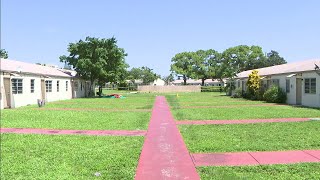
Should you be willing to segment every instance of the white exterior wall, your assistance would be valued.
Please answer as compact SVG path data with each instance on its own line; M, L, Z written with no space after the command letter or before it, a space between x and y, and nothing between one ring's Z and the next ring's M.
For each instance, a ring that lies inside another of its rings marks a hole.
M12 87L10 87L11 95L11 108L17 108L15 107L25 106L31 104L35 104L37 103L37 99L40 99L41 97L41 80L40 76L25 75L21 75L21 77L19 77L11 76L10 79L22 79L22 81L23 89L22 94L12 94ZM31 93L31 79L35 79L34 93ZM10 86L12 86L11 83Z
M88 86L87 88L86 86L86 81L78 79L74 79L73 81L74 85L74 99L75 98L85 97L87 95L85 94L88 90ZM79 87L75 87L76 85ZM82 89L81 87L82 84ZM86 87L87 89L86 91Z
M37 100L42 98L41 79L52 81L52 92L45 92L45 96L46 102L49 102L61 100L72 99L72 79L67 77L58 77L42 78L42 76L38 75L22 74L18 74L21 76L12 76L6 75L6 77L10 77L10 86L11 100L10 105L11 103L11 108L15 108L28 105L37 104ZM22 79L23 86L23 90L22 94L12 94L11 79ZM85 97L86 88L85 81L77 79L79 87L78 90L74 92L74 98ZM0 77L1 92L0 103L0 108L3 109L4 107L4 100L5 96L3 79L3 75L1 72ZM34 91L35 92L31 93L31 79L34 79ZM57 81L59 81L59 92L57 92ZM68 90L66 90L66 81L68 81ZM81 91L81 81L83 86Z
M302 81L302 91L301 89L302 95L301 100L301 105L305 106L314 107L320 107L320 75L319 75L315 72L302 72L302 79L309 78L316 78L316 94L311 94L305 93L305 86L304 88L305 81ZM291 74L281 74L277 75L272 75L269 80L271 84L273 79L278 79L279 81L279 86L284 90L282 91L286 91L286 79L290 79L290 91L287 95L287 104L297 104L296 99L296 81L297 77L296 76L288 77L287 76ZM237 89L238 88L242 89L243 80L245 85L244 89L246 89L246 84L247 78L245 79L239 79L235 81L235 85ZM267 84L267 79L263 79L263 84ZM240 86L238 86L238 82L240 82ZM231 93L234 94L234 91Z
M151 85L162 86L166 85L165 84L165 80L164 82L162 79L158 79L153 82L149 84Z
M4 104L3 100L5 95L4 90L3 75L1 71L0 76L0 88L1 86L0 93L1 91L0 98L0 109L4 109Z
M320 75L319 75L315 72L306 72L301 74L303 79L302 84L302 105L306 106L315 107L320 107ZM309 94L305 93L305 79L307 78L316 78L316 94Z
M72 93L71 78L66 78L60 77L62 78L56 77L52 77L44 80L47 80L52 81L52 92L46 92L45 98L47 102L57 101L59 100L72 99ZM59 81L59 92L57 92L57 81ZM68 82L68 90L66 90L66 82ZM37 88L40 88L41 90L41 84L39 83Z

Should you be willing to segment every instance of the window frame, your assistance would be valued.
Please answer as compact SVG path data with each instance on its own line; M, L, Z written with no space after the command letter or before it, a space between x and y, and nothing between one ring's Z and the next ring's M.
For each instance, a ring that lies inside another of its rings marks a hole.
M31 79L30 82L30 93L34 93L35 91L34 87L35 89L35 79Z
M56 84L57 86L57 92L59 92L60 88L60 81L58 79Z
M286 79L286 93L290 93L290 89L291 85L290 79Z
M305 81L304 84L304 93L307 94L316 94L317 90L316 89L316 78L305 78L304 81ZM314 82L311 81L315 80L314 81Z
M79 86L78 81L74 81L74 90L77 91L79 90Z
M45 80L46 93L47 92L52 92L52 80Z
M66 81L66 91L68 91L68 81Z
M11 88L12 94L23 94L23 79L17 78L12 78L11 81ZM20 91L19 89L20 87Z

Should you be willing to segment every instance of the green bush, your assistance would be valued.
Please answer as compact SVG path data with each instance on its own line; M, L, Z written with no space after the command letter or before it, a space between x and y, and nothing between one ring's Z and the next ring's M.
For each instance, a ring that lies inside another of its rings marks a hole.
M201 86L201 92L224 92L224 87L220 86Z
M243 93L241 88L237 88L236 90L235 88L235 92L233 96L231 97L236 98L242 98L243 97Z
M267 102L274 103L285 103L287 99L287 96L286 92L283 91L280 87L276 86L273 86L267 90L264 94L263 97Z

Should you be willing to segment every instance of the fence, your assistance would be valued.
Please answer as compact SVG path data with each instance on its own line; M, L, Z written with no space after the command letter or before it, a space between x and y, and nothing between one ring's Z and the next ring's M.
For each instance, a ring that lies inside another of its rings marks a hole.
M138 91L141 92L155 92L162 93L179 92L201 92L201 86L157 86L148 85L144 86L138 86Z

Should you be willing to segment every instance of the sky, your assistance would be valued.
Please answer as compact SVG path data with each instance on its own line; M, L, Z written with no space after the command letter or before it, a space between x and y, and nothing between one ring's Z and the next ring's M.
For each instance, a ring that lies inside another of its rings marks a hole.
M175 54L186 51L195 51L201 49L214 49L220 52L230 47L240 45L257 45L262 47L264 52L275 50L289 62L301 61L307 59L320 58L320 0L303 1L299 0L267 0L263 1L251 0L160 0L75 0L1 0L1 48L7 49L10 59L34 63L41 63L62 65L59 61L59 56L68 54L67 50L68 44L76 42L88 36L100 38L110 38L114 36L118 41L118 46L125 49L128 54L125 61L132 67L148 66L163 76L169 74L171 59Z

